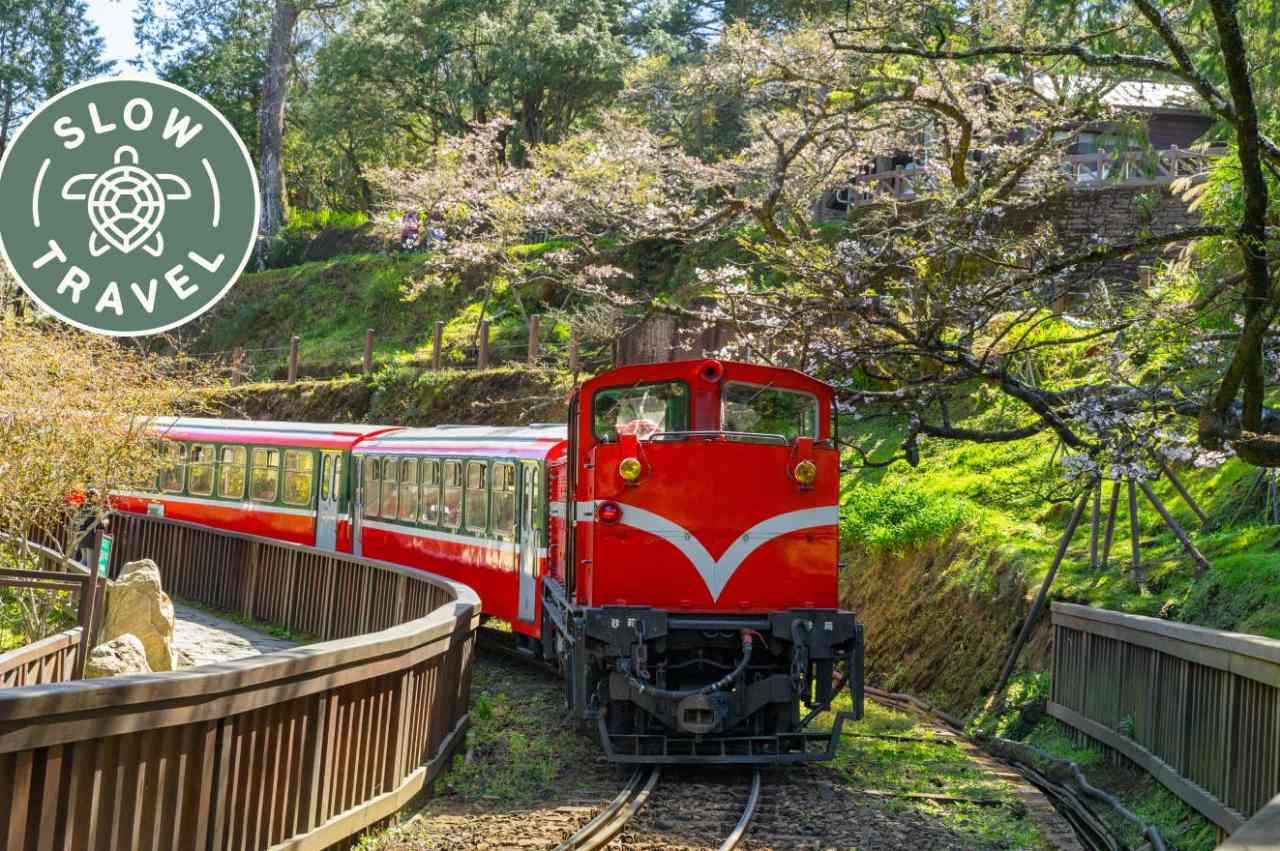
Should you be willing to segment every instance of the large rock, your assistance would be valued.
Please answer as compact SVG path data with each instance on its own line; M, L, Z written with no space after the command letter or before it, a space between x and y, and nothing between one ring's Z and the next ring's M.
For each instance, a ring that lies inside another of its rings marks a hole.
M152 671L142 642L135 635L125 634L94 647L90 652L85 665L84 678L110 677L129 674L148 673Z
M162 588L158 567L152 560L141 560L126 564L115 581L108 584L106 599L106 610L101 638L104 643L126 634L135 636L142 644L151 671L173 671L176 666L172 643L174 637L175 617L172 602Z

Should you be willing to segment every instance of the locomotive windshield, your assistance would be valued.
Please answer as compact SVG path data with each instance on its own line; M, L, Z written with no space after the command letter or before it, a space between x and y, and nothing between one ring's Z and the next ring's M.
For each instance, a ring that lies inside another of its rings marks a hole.
M722 427L727 432L778 435L789 439L818 436L818 401L809 393L730 381L724 388L722 399Z
M660 432L684 431L688 429L689 417L689 386L682 381L668 381L632 385L601 390L594 395L592 416L595 436L602 441L616 441L620 435L634 434L643 439Z

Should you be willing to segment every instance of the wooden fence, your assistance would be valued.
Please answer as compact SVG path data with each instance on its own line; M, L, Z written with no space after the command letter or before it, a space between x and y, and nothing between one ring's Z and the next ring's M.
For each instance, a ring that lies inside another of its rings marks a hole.
M26 541L22 547L41 569L37 570L0 569L0 587L41 592L69 592L75 595L78 626L0 655L0 689L68 681L82 677L90 642L82 641L82 635L94 635L100 619L100 610L104 581L52 549Z
M1051 715L1136 763L1223 830L1233 832L1280 791L1280 641L1064 603L1053 604L1054 656L1052 697L1047 709Z
M157 560L166 588L178 597L234 610L327 640L286 651L172 672L0 690L0 789L11 790L0 813L0 844L9 849L195 849L322 848L348 838L403 806L445 767L465 732L479 600L469 588L422 571L158 518L114 515L113 572L126 561L145 556Z
M1213 147L1203 150L1186 150L1175 146L1165 150L1108 152L1103 150L1090 154L1076 154L1063 156L1063 168L1071 185L1082 187L1144 183L1167 184L1180 177L1193 176L1205 172L1212 160L1227 153L1224 147ZM929 186L930 176L926 170L915 166L906 166L855 176L849 185L836 193L835 200L852 209L890 198L908 200Z

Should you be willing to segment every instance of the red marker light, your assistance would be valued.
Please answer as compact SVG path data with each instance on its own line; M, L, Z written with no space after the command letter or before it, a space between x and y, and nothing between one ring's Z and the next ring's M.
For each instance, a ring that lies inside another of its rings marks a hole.
M598 510L597 515L600 521L606 524L616 524L621 518L622 514L622 510L620 506L613 502L606 502L601 504Z

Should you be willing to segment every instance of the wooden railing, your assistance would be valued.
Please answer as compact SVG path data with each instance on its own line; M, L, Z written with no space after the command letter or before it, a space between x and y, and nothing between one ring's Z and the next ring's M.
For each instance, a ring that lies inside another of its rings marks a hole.
M1104 150L1091 154L1064 155L1063 166L1070 185L1084 187L1125 184L1168 183L1180 177L1190 177L1205 172L1212 160L1225 154L1227 149L1221 147L1193 150L1182 149L1175 146L1168 149L1148 151L1137 150L1111 153ZM929 176L926 170L908 165L854 177L851 185L836 193L836 200L851 207L860 207L889 198L909 200L927 189Z
M1064 603L1053 604L1054 658L1052 697L1047 709L1051 715L1133 761L1227 833L1236 830L1280 791L1280 641Z
M0 812L0 839L8 849L171 848L195 849L322 848L347 838L396 811L444 768L466 729L479 598L467 587L409 568L151 517L113 516L113 569L140 556L157 560L167 590L185 599L233 610L327 640L296 649L172 672L0 690L0 788L7 791Z
M93 635L98 625L101 600L103 593L103 580L91 574L87 569L49 548L27 541L20 545L23 554L38 566L38 570L0 568L0 587L38 592L69 592L74 594L78 626L0 655L0 689L68 681L82 677L89 647L82 637L86 634Z

